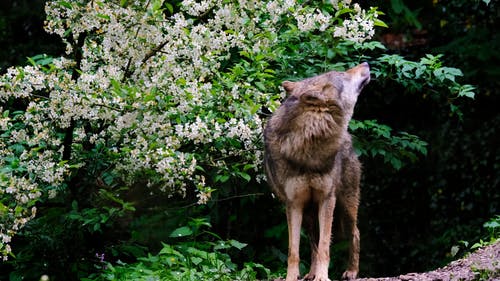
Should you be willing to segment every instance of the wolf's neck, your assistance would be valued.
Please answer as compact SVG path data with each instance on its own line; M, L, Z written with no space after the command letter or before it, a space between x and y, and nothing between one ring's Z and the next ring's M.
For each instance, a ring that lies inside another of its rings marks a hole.
M301 115L296 117L292 122L290 131L280 136L280 154L286 158L290 162L299 168L314 170L318 171L328 169L345 139L348 138L347 128L344 124L343 120L336 120L332 115L313 112L310 113L306 112Z

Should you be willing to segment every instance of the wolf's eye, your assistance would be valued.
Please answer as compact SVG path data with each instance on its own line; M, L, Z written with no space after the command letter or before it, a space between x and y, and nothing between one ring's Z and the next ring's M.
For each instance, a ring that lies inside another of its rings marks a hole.
M303 101L308 102L315 102L320 100L317 96L309 95L304 95L303 100Z
M325 92L330 91L335 88L331 83L327 83L329 84L324 85L322 89L322 92Z
M321 93L316 91L310 91L312 92L307 92L303 94L300 98L301 101L307 104L313 105L317 105L323 103L324 101L324 99Z

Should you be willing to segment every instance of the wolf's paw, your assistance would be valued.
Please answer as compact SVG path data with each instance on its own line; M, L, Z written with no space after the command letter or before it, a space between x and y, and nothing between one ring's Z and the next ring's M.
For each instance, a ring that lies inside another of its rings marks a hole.
M310 272L311 273L306 274L302 280L305 281L313 281L315 277L315 274Z
M301 280L298 274L294 275L296 274L287 274L286 279L285 281L297 281Z
M332 281L327 277L329 276L323 276L317 275L314 273L308 273L303 279L303 281Z
M348 270L344 272L342 276L342 280L349 280L356 279L358 272L356 271L350 271Z

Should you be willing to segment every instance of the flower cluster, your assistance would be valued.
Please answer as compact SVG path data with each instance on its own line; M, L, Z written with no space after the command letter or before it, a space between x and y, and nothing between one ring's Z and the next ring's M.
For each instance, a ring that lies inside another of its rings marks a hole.
M11 251L10 243L13 235L18 231L30 220L35 217L37 208L33 204L41 195L39 188L28 179L20 177L12 177L8 178L5 174L0 173L0 196L3 200L0 201L0 213L2 216L0 223L0 252L2 255L2 260L6 260ZM5 199L8 199L8 205L7 203Z
M379 15L377 13L368 15L357 3L353 5L354 7L355 14L352 14L350 19L344 20L343 25L335 27L334 36L347 39L353 41L358 42L362 42L373 37L374 33L374 23L372 17L376 17Z
M36 62L26 67L13 67L0 77L0 103L6 103L19 100L27 107L19 112L10 112L3 106L0 110L0 254L5 260L11 251L9 244L13 235L36 214L35 202L53 198L64 188L72 171L92 163L83 147L101 146L109 157L104 159L121 181L131 184L145 181L151 188L174 195L194 190L199 204L207 203L222 175L238 175L250 181L250 173L256 181L262 179L261 165L262 151L262 122L255 108L262 106L272 107L280 95L272 96L279 90L275 85L268 89L252 75L235 67L243 54L249 58L268 55L271 61L282 31L288 28L302 32L322 32L359 41L372 35L366 12L355 4L350 18L340 28L332 25L338 18L318 6L327 5L322 1L305 5L289 0L255 1L183 0L176 12L167 1L97 1L47 1L45 27L48 32L59 35L66 44L67 57L55 58L49 64ZM331 1L334 8L350 7L350 1ZM65 143L70 133L72 144ZM267 77L274 77L271 71Z
M327 27L329 27L332 18L330 15L326 15L321 12L316 10L312 13L308 13L304 15L300 14L295 17L297 21L298 27L300 31L309 31L314 29L318 26L320 31L325 31Z
M350 0L332 0L330 1L333 6L336 10L339 10L350 5L352 1Z

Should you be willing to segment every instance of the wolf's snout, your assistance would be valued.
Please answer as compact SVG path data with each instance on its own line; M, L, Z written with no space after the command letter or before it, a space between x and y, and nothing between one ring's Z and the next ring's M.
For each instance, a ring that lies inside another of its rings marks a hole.
M369 78L370 76L370 68L368 63L366 62L362 62L364 63L360 64L361 68L360 72L361 75Z
M368 63L366 62L364 62L360 64L352 69L353 71L354 69L354 73L356 73L363 77L369 77L370 75L370 68Z
M364 62L346 71L347 73L354 74L365 74L370 72L370 68L368 63L366 62Z
M364 62L347 71L349 73L359 82L359 90L361 90L365 85L369 83L370 79L370 68L368 62Z

